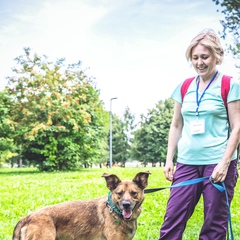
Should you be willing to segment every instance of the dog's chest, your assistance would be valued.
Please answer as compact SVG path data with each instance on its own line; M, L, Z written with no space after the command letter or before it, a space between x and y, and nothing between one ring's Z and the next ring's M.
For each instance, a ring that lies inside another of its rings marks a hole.
M115 218L113 222L113 225L115 225L115 228L112 228L116 230L116 234L115 238L112 239L117 240L132 240L135 235L137 227L137 225L136 221L127 221L117 218Z

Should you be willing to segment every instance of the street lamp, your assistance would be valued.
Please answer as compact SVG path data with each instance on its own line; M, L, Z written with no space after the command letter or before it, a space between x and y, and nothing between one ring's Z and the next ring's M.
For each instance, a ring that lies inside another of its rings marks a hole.
M111 98L110 101L110 145L109 143L110 147L110 161L109 165L110 163L109 167L112 168L112 100L117 99L116 96L115 98Z

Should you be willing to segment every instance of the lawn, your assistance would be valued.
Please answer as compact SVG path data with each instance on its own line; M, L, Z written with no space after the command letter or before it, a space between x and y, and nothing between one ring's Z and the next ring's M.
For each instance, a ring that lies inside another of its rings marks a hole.
M108 191L106 187L104 178L101 177L104 172L117 174L122 179L132 179L137 172L149 170L152 173L149 178L149 188L168 186L170 184L164 178L162 168L128 168L94 169L84 169L73 172L40 173L37 169L0 169L0 240L10 240L12 235L13 229L20 218L41 207L66 201L81 199L88 199L95 198L100 196L107 195ZM166 205L169 194L169 189L145 195L145 200L143 204L143 211L139 218L138 225L138 229L136 234L134 240L154 240L158 239L160 225L163 221ZM200 201L193 215L189 221L182 240L194 240L198 239L198 235L203 221L202 206L202 201ZM240 239L240 216L239 212L240 200L240 184L238 183L236 188L235 195L231 208L232 223L235 239Z

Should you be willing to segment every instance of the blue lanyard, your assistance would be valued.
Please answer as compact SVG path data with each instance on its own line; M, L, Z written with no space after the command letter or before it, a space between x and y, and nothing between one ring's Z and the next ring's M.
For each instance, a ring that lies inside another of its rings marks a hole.
M217 71L212 78L207 86L204 90L200 98L200 100L198 94L200 80L198 75L197 80L199 81L197 82L196 97L197 108L196 109L196 116L200 115L199 114L198 110L200 105L200 103L206 91L214 80L218 73L218 71Z

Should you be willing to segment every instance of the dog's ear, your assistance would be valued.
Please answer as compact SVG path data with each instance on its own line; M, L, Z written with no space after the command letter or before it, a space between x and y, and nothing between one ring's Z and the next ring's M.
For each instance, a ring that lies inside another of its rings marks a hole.
M144 189L147 187L148 183L148 178L151 173L148 171L146 172L140 172L134 177L133 182L135 182L138 186L139 188Z
M101 176L105 178L107 186L108 189L112 191L113 190L114 190L121 181L115 174L109 174L105 173Z

